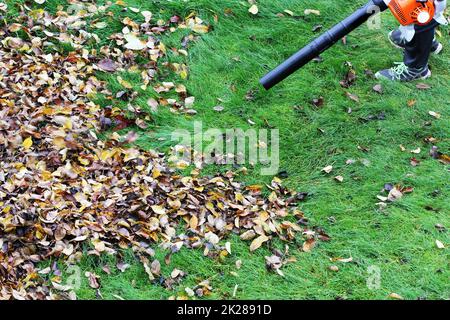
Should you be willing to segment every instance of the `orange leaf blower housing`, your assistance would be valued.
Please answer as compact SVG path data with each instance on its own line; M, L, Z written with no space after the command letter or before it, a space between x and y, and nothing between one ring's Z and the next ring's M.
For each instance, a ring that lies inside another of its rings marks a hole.
M429 23L433 18L435 14L435 8L433 0L391 0L388 5L389 8L398 21L403 25L417 24L418 25L425 25Z

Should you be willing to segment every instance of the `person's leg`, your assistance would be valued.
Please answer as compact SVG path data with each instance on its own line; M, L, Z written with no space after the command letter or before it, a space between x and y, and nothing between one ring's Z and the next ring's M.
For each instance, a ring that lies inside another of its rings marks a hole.
M400 81L410 81L418 79L424 79L431 76L431 72L428 67L428 62L433 43L437 23L435 21L425 26L416 26L414 36L411 41L404 41L401 43L404 50L404 61L395 67L377 72L376 77L380 79L384 79ZM398 36L397 32L391 36Z
M404 36L403 37L402 33L400 29L396 29L392 31L391 31L388 36L389 41L396 47L400 49L404 50L408 42ZM431 49L431 53L437 55L441 53L443 49L443 45L434 37Z
M435 34L435 26L431 27L426 26L422 27L418 26L420 27L416 27L416 32L412 41L405 44L404 57L404 64L411 68L417 69L421 69L428 66L428 62L430 55Z

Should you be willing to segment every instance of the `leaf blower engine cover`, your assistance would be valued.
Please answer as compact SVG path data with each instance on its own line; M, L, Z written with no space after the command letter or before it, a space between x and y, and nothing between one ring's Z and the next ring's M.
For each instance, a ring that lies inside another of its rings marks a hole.
M433 0L391 0L388 5L393 14L402 25L411 25L409 24L425 25L429 23L433 18L435 14L435 8Z

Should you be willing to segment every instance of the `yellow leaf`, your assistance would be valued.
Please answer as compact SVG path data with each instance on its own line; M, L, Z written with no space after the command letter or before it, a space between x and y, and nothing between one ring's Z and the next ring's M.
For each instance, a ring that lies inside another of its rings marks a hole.
M173 209L179 209L181 206L181 201L178 199L174 199L176 200L171 201L173 200L168 200L168 202L169 206Z
M193 215L190 220L189 225L190 223L190 228L192 229L196 229L198 225L198 218L194 215Z
M151 205L152 210L157 214L158 214L162 215L166 213L165 207L164 209L162 206L157 205L153 205L152 207Z
M180 73L180 77L183 79L187 79L188 75L188 72L186 70L182 70Z
M64 137L55 137L53 140L53 144L56 149L60 150L66 148L66 143Z
M177 162L176 165L177 169L180 169L181 170L186 168L190 165L185 161L181 160Z
M55 110L52 108L48 107L43 109L43 114L46 115L51 115L55 113Z
M262 235L257 238L253 240L250 246L250 251L254 251L261 247L261 245L265 242L269 240L268 236Z
M52 179L52 175L51 172L44 170L43 172L42 170L41 176L44 181L48 181Z
M197 33L203 33L201 34L208 33L209 29L209 27L205 25L204 25L197 24L192 27L192 30Z
M78 157L78 161L81 162L79 163L85 166L89 165L90 161L89 163L89 160L86 159L81 157Z
M103 150L100 155L100 159L103 161L105 161L111 157L112 155L112 153L111 152L107 150Z
M30 149L33 144L33 141L31 137L28 137L25 141L24 139L23 146L26 150Z
M256 235L254 231L255 230L249 230L240 235L240 239L245 240L249 240L253 239Z
M392 293L388 295L390 296L389 297L393 299L400 300L404 300L404 298L398 294L396 293Z
M127 81L122 78L123 77L118 76L117 79L117 80L123 87L127 89L131 89L133 88L131 84Z
M215 210L214 206L212 202L207 202L205 206L205 207L211 211L215 211Z
M160 175L161 177L161 173L160 170L159 170L155 168L152 170L152 177L155 179L159 177Z
M73 127L72 122L70 119L67 119L64 124L63 126L65 129L72 130Z
M275 202L277 199L277 194L274 192L272 192L269 196L268 198L270 202Z

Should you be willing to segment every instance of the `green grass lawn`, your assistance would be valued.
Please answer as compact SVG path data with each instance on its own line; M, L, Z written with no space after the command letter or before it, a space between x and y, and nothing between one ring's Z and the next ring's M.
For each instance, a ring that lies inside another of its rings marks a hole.
M364 1L359 0L349 5L347 1L258 0L259 13L256 17L248 12L250 6L247 1L229 0L156 1L140 0L125 0L126 4L165 17L175 14L186 15L193 11L213 25L213 30L191 45L188 59L189 79L183 80L172 74L163 75L161 80L173 80L185 84L190 94L196 97L194 108L199 112L194 116L182 116L163 111L151 115L153 120L147 131L140 131L138 146L166 151L170 143L167 139L172 131L179 128L192 128L193 121L202 121L205 128L261 128L274 127L280 130L280 169L288 173L285 183L291 188L312 194L300 208L310 220L310 225L323 227L332 238L330 242L322 242L309 253L303 253L294 243L289 249L298 261L283 268L284 278L266 270L263 257L271 253L267 247L250 254L248 244L232 238L232 254L221 261L203 257L202 251L183 250L173 256L170 266L163 265L163 272L166 276L175 266L188 274L187 278L172 291L150 282L141 264L128 252L123 257L131 266L124 274L115 268L115 257L85 258L80 265L84 271L94 271L101 276L101 295L107 299L157 299L183 295L186 287L191 287L208 278L214 291L206 298L231 299L237 284L236 299L387 299L390 293L396 293L407 299L450 299L448 249L438 249L434 241L439 240L448 246L450 241L448 232L439 232L434 225L450 226L450 200L449 167L430 157L427 151L432 147L424 139L431 136L437 139L436 144L443 153L450 153L450 106L449 40L448 29L442 28L439 40L446 46L442 55L431 58L433 78L425 82L432 87L427 90L418 90L415 83L382 83L383 94L376 93L371 89L378 82L366 74L365 70L377 71L401 60L401 52L390 45L386 38L387 32L397 25L389 13L382 14L382 30L370 30L364 25L348 37L346 46L342 42L323 54L323 63L311 63L268 93L262 90L257 79L319 34L313 32L313 27L320 24L324 30L348 15ZM413 187L414 191L383 210L378 209L376 197L387 182ZM96 31L107 44L107 35L120 31L123 16L138 18L139 14L120 12L120 5L114 17L103 17L110 27ZM344 61L351 62L358 75L356 84L347 90L339 85L347 71ZM123 74L139 91L138 102L145 109L147 99L156 93L139 89L139 75ZM272 177L261 176L259 169L249 167L248 175L241 178L250 184L269 182ZM374 265L381 271L380 287L372 290L366 285ZM83 286L77 293L80 299L99 298L83 276ZM167 46L179 46L183 33L177 32L163 39ZM107 80L113 92L121 90L115 76L99 73L99 78ZM59 4L66 6L66 1L47 0L46 7L54 12ZM333 257L354 258L350 263L330 262ZM324 96L324 106L312 106L311 100ZM321 10L321 16L303 14L305 9ZM333 172L326 176L320 169L333 164ZM101 269L106 263L111 265L112 274L108 275ZM351 101L345 92L359 95L359 102ZM207 173L229 169L224 167L209 167ZM430 116L429 111L440 112L440 120ZM409 162L415 156L421 164L415 167ZM164 261L165 251L157 250L160 261ZM285 9L294 12L294 18L285 12L283 17L279 16ZM212 108L221 104L225 110L219 113ZM344 176L341 184L332 178L337 175ZM328 270L332 264L340 267L338 272ZM242 269L236 269L235 261L241 259ZM420 146L421 154L409 153ZM174 61L181 58L170 55L166 58ZM345 164L349 158L357 161L351 165ZM254 99L245 98L252 89ZM5 1L12 6L22 1ZM375 117L381 113L385 115L382 121Z

